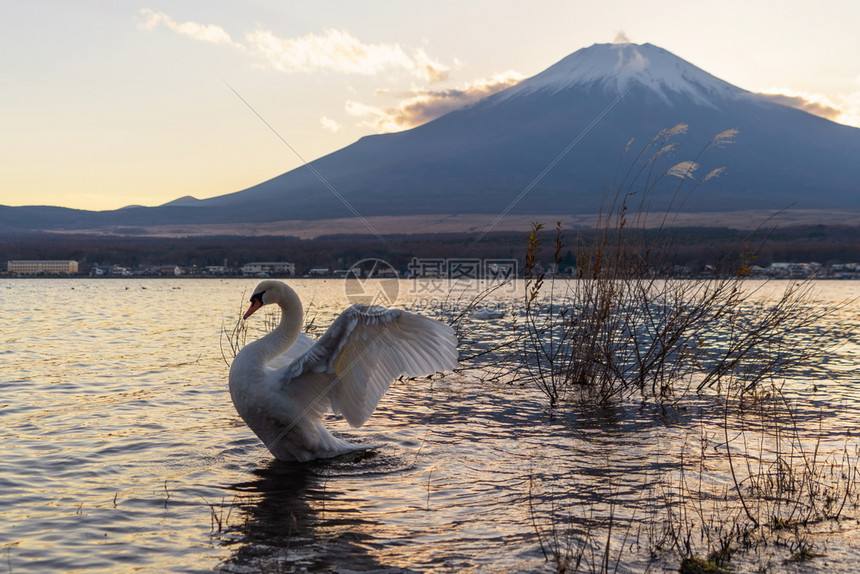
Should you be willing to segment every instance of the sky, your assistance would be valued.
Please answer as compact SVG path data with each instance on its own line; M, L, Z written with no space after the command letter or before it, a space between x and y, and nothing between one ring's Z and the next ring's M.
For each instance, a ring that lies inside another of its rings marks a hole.
M158 205L188 195L202 199L242 190L351 144L365 135L408 129L542 71L570 53L593 44L624 40L660 46L723 80L750 91L778 94L782 101L839 122L860 127L860 1L836 0L830 2L731 0L721 2L548 0L531 3L510 0L348 1L289 2L282 0L187 0L0 0L0 205L49 205L94 210L116 209L128 205Z

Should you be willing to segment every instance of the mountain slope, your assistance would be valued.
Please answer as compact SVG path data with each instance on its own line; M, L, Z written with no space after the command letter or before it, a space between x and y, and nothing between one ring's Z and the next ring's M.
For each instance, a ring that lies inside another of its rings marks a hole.
M664 165L694 158L714 136L728 129L738 129L734 144L703 154L699 175L724 165L726 173L708 182L685 200L685 212L794 209L860 209L860 129L844 126L772 102L727 83L660 48L647 44L601 44L579 50L537 75L473 105L404 132L370 136L311 163L316 171L362 215L497 214L508 206L573 143L570 148L512 209L512 214L577 214L598 212L618 173L623 173L637 151L662 130L683 123L689 126ZM113 212L77 213L66 218L68 227L137 226L174 222L221 223L352 217L352 212L306 167L301 167L248 189L207 200L180 199L159 208L136 208ZM55 211L41 217L45 225L57 226L63 215ZM0 208L0 223L21 223L21 218ZM676 182L668 182L655 201L671 197ZM621 158L632 137L630 152Z
M677 161L693 158L715 135L727 129L738 129L737 143L704 156L703 167L726 166L726 172L688 200L687 210L719 210L797 207L860 208L860 163L860 131L773 103L716 78L654 45L596 45L576 52L540 74L468 108L461 109L407 132L367 137L312 164L363 215L418 213L492 213L507 205L624 92L623 96L518 204L514 212L596 211L613 178L625 145L634 137L634 151L663 129L685 122L690 128L672 157ZM201 202L209 206L265 206L266 216L321 218L349 214L339 200L304 166L245 191Z

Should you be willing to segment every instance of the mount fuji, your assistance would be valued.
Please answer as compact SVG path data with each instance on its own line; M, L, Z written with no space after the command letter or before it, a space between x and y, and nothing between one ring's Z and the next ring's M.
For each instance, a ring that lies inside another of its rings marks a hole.
M497 214L513 203L510 214L581 214L597 212L638 151L660 131L683 123L689 126L666 158L668 165L696 157L718 133L737 129L733 144L709 150L699 158L701 176L715 168L724 168L723 174L704 183L686 198L683 211L702 213L788 209L860 211L860 131L777 103L719 79L663 49L649 44L597 44L573 53L542 72L510 88L407 131L365 137L340 150L288 172L243 191L204 200L185 198L157 208L131 208L110 212L49 212L30 220L31 226L65 228L176 223L228 223L329 219L353 216L341 197L363 216ZM37 208L2 208L0 221L4 226L22 219L9 210Z

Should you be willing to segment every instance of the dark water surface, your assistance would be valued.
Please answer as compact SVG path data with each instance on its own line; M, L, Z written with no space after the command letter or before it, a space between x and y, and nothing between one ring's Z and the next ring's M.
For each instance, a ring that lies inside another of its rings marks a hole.
M229 398L221 338L223 325L232 326L255 280L42 280L0 279L0 514L0 572L99 571L203 572L366 571L518 572L551 570L544 556L551 516L566 516L584 538L606 526L610 510L614 521L613 545L625 549L618 571L677 570L677 561L651 556L649 546L658 535L643 528L654 508L673 494L668 480L687 452L721 442L720 406L702 397L672 406L621 404L603 408L573 408L551 415L542 396L529 386L485 382L471 374L454 374L442 378L395 382L368 423L357 430L334 418L326 423L350 441L378 445L373 452L327 461L291 465L275 461L236 415ZM857 454L860 413L860 311L855 305L828 319L826 327L842 344L821 368L786 388L799 416L815 431L822 460L833 453ZM776 571L853 571L860 562L858 512L846 510L847 519L819 524L811 542L825 555L800 564L779 562ZM291 282L306 302L313 300L317 326L324 326L348 303L338 280L299 280ZM860 296L860 284L821 283L820 298L834 300ZM508 322L476 321L465 324L475 337L493 341ZM717 490L729 484L726 468L717 464L695 477ZM736 420L731 428L743 432L751 420Z

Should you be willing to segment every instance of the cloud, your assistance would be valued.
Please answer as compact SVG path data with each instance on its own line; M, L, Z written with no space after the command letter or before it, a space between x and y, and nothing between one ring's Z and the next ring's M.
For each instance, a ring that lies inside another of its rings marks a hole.
M860 92L847 95L839 94L835 96L830 96L782 88L771 88L756 95L772 102L806 111L810 113L839 123L860 127Z
M769 90L760 94L764 98L772 102L780 104L785 106L797 108L828 119L835 120L841 115L842 111L834 105L824 96L785 89L777 89Z
M215 44L222 44L244 49L242 45L233 41L229 34L222 27L215 25L205 25L190 21L179 23L166 14L142 8L138 13L144 18L138 22L138 27L147 31L151 31L162 25L178 33L197 40Z
M375 75L386 70L399 69L428 82L436 82L448 79L449 68L426 53L423 48L409 52L398 44L364 43L344 30L326 30L321 34L309 34L295 38L280 38L270 30L260 29L245 34L244 43L235 41L221 26L200 24L192 21L178 22L165 13L143 9L138 12L138 27L143 30L151 31L161 26L193 39L210 43L228 45L256 55L266 67L288 73L309 72L324 70L350 74Z
M327 70L344 73L374 75L388 69L401 69L430 82L447 78L448 68L428 56L424 51L419 49L411 57L399 44L365 44L347 32L339 30L327 30L322 34L310 34L297 38L280 38L270 31L261 29L247 34L246 40L251 50L261 57L269 67L288 73Z
M475 81L462 88L440 90L414 89L407 93L395 107L381 108L354 101L347 102L346 110L349 114L364 119L363 124L372 126L384 132L399 131L420 125L456 109L461 108L516 84L523 79L522 75L513 71L508 71L489 78Z
M351 115L361 118L367 118L361 123L375 128L383 132L388 132L399 131L406 128L400 127L393 118L394 114L389 110L350 100L345 103L345 110Z
M432 82L443 81L448 79L450 69L439 62L429 57L422 48L416 52L415 60L427 81Z
M340 124L334 120L329 118L326 116L322 116L320 120L321 124L323 128L334 133L338 132L341 128Z
M619 30L613 42L615 44L627 44L632 43L627 35L623 30Z

